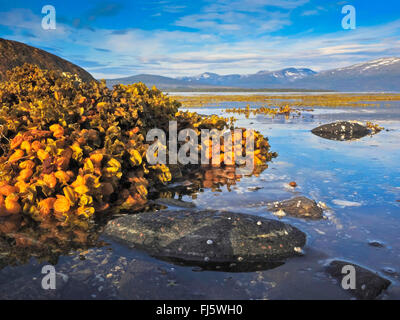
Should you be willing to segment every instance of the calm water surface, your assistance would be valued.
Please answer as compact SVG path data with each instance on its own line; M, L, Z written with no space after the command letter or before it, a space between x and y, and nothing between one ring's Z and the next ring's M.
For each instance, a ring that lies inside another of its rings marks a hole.
M283 265L271 270L246 273L234 273L201 271L191 267L178 266L154 259L141 252L129 249L106 239L108 245L90 249L81 255L77 252L61 257L56 265L56 269L64 279L59 281L63 286L57 293L47 293L40 289L41 267L46 262L38 262L33 257L29 263L21 266L7 266L0 270L0 298L46 298L129 299L133 298L212 299L351 299L350 295L341 289L337 282L324 273L323 267L331 259L337 258L352 261L380 273L393 282L383 299L400 299L400 201L400 153L400 106L393 103L391 107L369 108L317 108L312 112L305 112L299 117L287 119L278 117L273 119L261 115L238 118L238 126L254 128L269 138L272 151L276 151L279 155L260 176L244 178L231 188L222 187L218 190L206 189L198 193L196 198L185 196L183 200L194 202L198 209L221 209L279 219L266 210L267 203L302 195L325 203L328 208L324 213L326 218L319 221L310 221L287 217L281 220L294 225L307 234L308 240L304 257L290 259ZM344 142L326 140L311 134L310 130L321 124L337 120L374 121L389 130L354 141ZM205 114L215 114L227 116L220 107L206 107L190 110ZM381 248L370 246L370 241L379 241L385 245ZM298 186L295 190L287 185L291 181L296 181Z

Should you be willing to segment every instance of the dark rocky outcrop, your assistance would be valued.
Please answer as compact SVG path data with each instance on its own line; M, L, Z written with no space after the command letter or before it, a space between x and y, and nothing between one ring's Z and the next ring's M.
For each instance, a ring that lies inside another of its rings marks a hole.
M278 212L280 211L286 215L301 218L313 219L317 220L323 218L323 210L318 206L316 202L305 197L298 197L291 199L280 202L277 202L269 206L268 209L273 212Z
M41 69L54 70L76 74L84 81L90 81L95 80L89 73L80 67L70 62L43 50L19 42L0 38L0 81L5 80L6 78L6 71L25 64L26 63L33 64L39 66Z
M357 122L345 121L339 121L341 122L336 122L320 126L311 130L312 133L320 137L331 140L343 141L350 140L359 139L373 133L369 128Z
M306 242L306 235L296 228L282 222L244 214L224 212L200 211L165 211L167 212L145 213L123 216L112 221L106 226L104 234L131 247L138 248L157 258L180 264L200 266L204 269L239 271L245 271L269 269L280 265L284 259L298 254Z
M326 268L327 273L338 280L340 284L345 274L342 273L343 266L350 265L354 266L356 274L356 289L348 289L352 294L359 299L368 300L375 299L385 290L390 286L391 282L374 272L359 266L353 263L342 261L335 260L330 263Z

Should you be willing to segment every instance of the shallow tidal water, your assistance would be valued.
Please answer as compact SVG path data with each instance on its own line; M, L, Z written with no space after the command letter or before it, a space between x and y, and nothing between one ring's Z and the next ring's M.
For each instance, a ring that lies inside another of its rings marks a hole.
M332 258L350 261L377 272L393 283L380 299L400 299L400 201L400 153L400 106L393 104L389 107L347 108L318 108L287 119L280 117L272 118L262 115L238 118L237 126L256 129L269 138L271 149L279 154L259 176L245 177L229 188L204 189L193 198L185 195L181 200L193 202L198 209L218 209L261 216L273 219L280 219L267 210L267 204L297 196L304 196L326 204L325 219L315 221L286 217L281 220L297 227L307 234L307 244L304 250L304 256L288 259L284 264L273 269L253 272L235 273L202 270L193 266L180 266L152 258L145 253L131 249L105 238L106 245L60 257L55 267L58 273L56 290L47 291L41 288L41 269L45 262L39 262L32 258L29 263L17 266L7 266L0 270L0 298L57 299L299 299L352 299L351 295L340 287L339 283L324 272L324 267ZM353 141L332 141L313 135L310 130L320 125L338 120L374 121L386 129L378 134ZM233 115L223 112L223 105L189 109L202 114ZM371 241L378 241L383 247L370 246ZM287 184L294 180L299 187L293 188Z

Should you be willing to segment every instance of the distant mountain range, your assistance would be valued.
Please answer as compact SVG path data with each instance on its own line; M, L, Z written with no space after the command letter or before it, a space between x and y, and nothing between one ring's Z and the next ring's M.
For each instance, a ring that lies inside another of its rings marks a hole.
M159 88L164 90L217 88L278 89L333 90L340 91L369 91L373 92L380 91L391 91L400 92L400 58L390 57L370 61L352 66L324 71L318 73L308 68L287 68L275 71L260 71L254 74L244 75L237 74L223 75L208 72L195 76L173 78L147 74L138 75L130 77L117 79L107 80L108 85L112 85L118 83L126 84L141 81L150 86L154 85Z
M215 85L209 84L210 85L204 84L191 84L190 82L176 78L171 78L157 75L145 74L140 74L133 76L115 79L110 79L106 80L108 86L111 87L116 84L130 84L138 82L143 82L149 87L155 86L160 89L165 89L186 88L206 88L215 87Z
M38 65L41 69L57 70L74 74L78 74L83 81L95 80L89 73L80 67L70 62L43 50L19 42L0 38L0 80L4 80L6 75L6 71L14 68L14 67L23 65L24 63L28 63Z
M198 76L192 77L182 77L178 79L192 83L193 84L198 84L220 86L240 87L247 88L267 88L273 86L277 86L281 87L300 79L316 74L312 69L306 69L288 68L283 70L273 71L260 71L255 74L245 75L234 74L222 76L214 73L204 73Z
M331 89L339 91L359 91L363 92L368 91L391 91L400 92L400 58L394 57L383 58L362 63L343 68L335 69L321 72L313 76L305 78L300 81L293 82L294 87L301 85L305 88L324 89Z

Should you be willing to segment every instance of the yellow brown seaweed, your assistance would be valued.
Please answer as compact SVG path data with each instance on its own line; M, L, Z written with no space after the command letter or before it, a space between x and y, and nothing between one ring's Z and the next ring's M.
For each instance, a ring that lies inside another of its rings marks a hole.
M178 129L191 128L200 133L200 129L227 129L229 119L213 116L204 117L194 113L177 111L180 103L155 88L150 89L141 83L130 85L117 85L112 90L107 88L104 82L85 83L73 75L40 69L31 65L24 65L9 72L7 81L0 84L0 216L22 213L42 222L52 217L66 225L90 219L98 212L127 210L132 211L143 209L147 202L149 188L166 184L174 178L168 165L149 165L146 160L147 145L144 136L149 129L158 128L168 131L169 120L177 121ZM256 132L255 165L263 165L274 156L269 150L268 140ZM224 161L222 156L214 165L223 166ZM227 153L223 145L210 148L221 147L221 154ZM229 156L234 160L236 154Z

